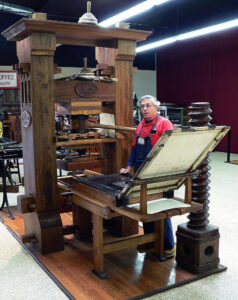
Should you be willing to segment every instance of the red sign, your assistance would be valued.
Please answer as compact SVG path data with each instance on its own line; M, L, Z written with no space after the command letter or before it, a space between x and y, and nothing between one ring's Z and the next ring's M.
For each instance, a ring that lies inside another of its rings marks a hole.
M18 76L17 71L0 71L0 89L15 89L19 88L19 74Z

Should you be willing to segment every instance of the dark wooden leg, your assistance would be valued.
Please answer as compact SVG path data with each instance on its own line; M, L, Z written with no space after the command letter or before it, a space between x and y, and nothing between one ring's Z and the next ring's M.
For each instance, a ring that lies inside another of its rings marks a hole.
M94 264L94 268L92 272L96 275L101 279L105 279L106 275L104 271L104 267L103 248L103 218L95 214L93 214L93 246Z
M17 173L18 175L19 183L22 183L20 170L19 161L17 158L16 160Z
M118 216L120 217L116 217L110 220L109 225L109 229L114 236L123 237L131 235L138 234L139 230L138 221L136 221L127 217L123 216Z
M157 257L158 257L160 261L162 261L166 260L166 258L164 252L164 220L162 219L163 220L159 220L154 223L154 232L158 235L158 239L155 242L154 252Z
M92 228L91 217L91 213L87 210L74 204L72 204L73 222L73 223L79 230L79 238L82 240L88 239L92 237ZM77 235L76 238L78 237Z

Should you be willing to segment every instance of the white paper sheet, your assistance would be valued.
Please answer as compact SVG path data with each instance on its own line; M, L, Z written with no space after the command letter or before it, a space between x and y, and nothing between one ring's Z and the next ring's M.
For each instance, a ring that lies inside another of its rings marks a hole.
M191 207L191 205L187 204L177 200L169 198L163 198L159 199L150 201L147 202L147 212L148 214L152 214L160 212L171 209L178 208L184 208ZM135 204L128 205L128 207L133 208L139 210L141 204L137 203Z

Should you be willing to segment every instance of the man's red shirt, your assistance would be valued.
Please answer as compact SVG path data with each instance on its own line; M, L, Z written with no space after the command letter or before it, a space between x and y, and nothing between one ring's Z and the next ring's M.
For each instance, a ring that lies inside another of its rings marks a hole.
M137 127L133 140L132 146L135 147L136 145L136 138L140 131L140 135L141 139L146 137L150 134L151 139L151 142L152 148L158 140L160 138L164 131L175 128L174 127L173 124L167 119L161 116L160 115L155 126L156 128L156 133L150 133L151 130L156 120L157 116L157 113L155 117L151 122L146 123L146 119L145 121L144 117Z

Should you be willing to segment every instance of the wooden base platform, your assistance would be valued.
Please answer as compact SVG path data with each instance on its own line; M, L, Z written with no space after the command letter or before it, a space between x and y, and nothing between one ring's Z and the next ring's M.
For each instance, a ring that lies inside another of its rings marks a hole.
M220 265L217 269L197 275L192 274L176 266L176 260L172 258L164 262L160 262L150 253L140 253L135 249L128 249L110 253L105 255L105 269L107 276L107 280L101 280L92 273L93 266L92 247L91 241L84 242L80 242L71 235L65 237L65 250L61 252L46 255L42 255L28 244L23 245L25 248L70 299L95 299L99 300L126 299L141 299L190 282L197 280L206 276L226 270L226 268ZM24 226L23 217L14 207L13 210L15 221L9 218L6 210L0 212L0 218L2 221L19 242L21 242L19 238L24 232ZM61 215L64 225L68 225L72 223L71 213Z

